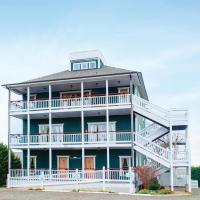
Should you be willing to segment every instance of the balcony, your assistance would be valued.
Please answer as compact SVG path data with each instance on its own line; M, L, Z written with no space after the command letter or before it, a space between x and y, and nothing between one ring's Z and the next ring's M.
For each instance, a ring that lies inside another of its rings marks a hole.
M34 135L30 135L28 139L28 135L17 135L11 134L10 137L10 145L13 147L20 147L28 145L28 141L30 146L34 146L34 145L38 146L38 145L42 146L51 144L52 145L56 146L65 145L81 145L83 141L85 145L90 144L107 144L107 140L108 138L109 144L126 144L131 142L131 132L110 132L107 138L107 133L105 132L102 132L98 133L84 133L84 139L82 142L82 134L80 133L63 134L59 134L43 135L38 135L40 134Z
M103 107L107 105L107 97L105 96L91 96L89 97L83 97L83 101L82 103L82 98L75 98L63 99L59 98L51 99L50 101L47 99L37 100L26 102L28 101L14 101L10 102L10 112L13 113L20 112L33 111L46 110L50 108L53 110L60 109L77 109L82 107L84 108ZM130 94L121 94L119 95L109 95L108 98L108 105L113 106L118 106L129 105L130 103Z

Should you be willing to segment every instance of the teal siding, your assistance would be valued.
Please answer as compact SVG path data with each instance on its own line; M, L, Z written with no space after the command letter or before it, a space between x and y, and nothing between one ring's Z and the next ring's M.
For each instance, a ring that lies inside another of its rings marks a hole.
M64 132L81 132L81 118L55 118L51 120L53 124L62 123L64 124ZM112 121L116 121L116 130L118 131L122 131L124 130L129 131L131 130L130 115L118 115L114 116L110 116L109 120ZM48 124L50 120L46 119L32 119L30 123L30 132L31 134L35 134L39 133L39 124ZM104 122L106 121L106 117L104 116L95 117L97 116L93 117L85 117L84 123L84 130L87 130L88 128L88 122ZM25 119L23 122L23 133L26 134L27 132L27 122Z
M81 150L52 150L52 167L53 169L57 169L57 156L69 156L69 168L72 169L77 169L75 168L81 169L82 165L82 160L81 156L82 156ZM85 152L85 156L87 155L91 155L96 157L95 159L96 161L95 166L96 164L96 169L102 169L103 166L107 167L107 154L106 149L86 149ZM37 168L40 169L48 169L49 165L49 151L47 150L31 150L30 153L33 156L37 156ZM129 149L110 149L110 168L119 168L119 156L131 156L131 150ZM27 164L27 152L25 149L23 152L23 167L26 168Z

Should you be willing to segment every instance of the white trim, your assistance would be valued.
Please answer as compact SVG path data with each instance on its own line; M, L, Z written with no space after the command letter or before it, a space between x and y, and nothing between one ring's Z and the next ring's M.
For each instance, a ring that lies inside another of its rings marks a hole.
M62 132L61 132L63 135L64 131L64 123L58 123L56 124L52 124L52 128L54 125L61 125L62 127ZM49 131L50 129L49 124L38 124L39 127L39 134L43 134L40 132L41 128L41 126L48 126L49 127ZM52 132L52 134L53 134L53 133Z
M64 94L68 94L79 93L81 94L81 91L79 90L75 90L77 91L70 91L60 92L60 99L62 99L62 95ZM89 92L90 97L91 95L91 90L84 90L84 92L82 93Z
M72 71L84 70L93 69L97 69L98 67L96 61L97 60L92 60L90 61L80 62L76 62L72 63ZM78 69L74 69L74 65L80 66L79 67ZM95 67L92 67L91 69L91 64L95 64ZM84 64L85 66L83 69Z
M85 155L84 158L84 164L85 162L85 158L87 157L91 158L90 157L94 158L93 161L94 169L96 169L96 155ZM87 169L86 168L86 170L87 170Z
M59 158L64 158L68 159L67 166L68 171L69 169L69 156L63 155L59 155L55 156L57 157L57 169L59 170L60 169L59 164Z
M105 121L101 122L87 122L87 124L92 124L90 125L95 124L105 124L106 122L107 121L103 122ZM108 123L115 123L116 125L117 121L111 121Z
M125 155L123 156L119 156L119 166L121 171L122 169L122 163L121 162L123 158L128 158L128 167L132 166L131 165L131 156L127 156Z
M30 171L31 169L31 158L35 159L34 160L34 166L35 164L34 169L37 169L37 156L32 156L34 155L30 156L30 160L29 158L30 164Z

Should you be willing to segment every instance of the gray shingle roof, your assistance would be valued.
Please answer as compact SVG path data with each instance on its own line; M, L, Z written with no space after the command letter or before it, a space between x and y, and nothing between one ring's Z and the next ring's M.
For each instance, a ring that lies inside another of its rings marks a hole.
M89 77L101 76L110 75L126 74L130 73L134 73L134 71L124 69L120 68L112 67L108 66L104 66L98 69L83 70L75 71L71 71L67 70L41 77L33 79L23 82L22 81L23 85L25 83L40 82L57 80L68 79L80 78Z

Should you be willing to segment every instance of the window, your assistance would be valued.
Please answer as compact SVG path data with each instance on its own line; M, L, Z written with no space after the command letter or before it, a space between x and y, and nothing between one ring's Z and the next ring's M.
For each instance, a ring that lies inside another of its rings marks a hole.
M63 133L63 124L52 124L52 133ZM49 125L47 124L41 124L43 125L39 125L39 133L42 134L48 134L49 132Z
M93 69L97 67L96 65L96 61L92 61L88 62L76 63L73 63L73 70L82 70L89 69Z
M123 94L129 94L129 87L125 87L121 88L118 88L118 93Z
M95 122L93 123L88 123L88 132L96 133L99 132L106 132L106 122ZM109 122L109 131L113 131L112 132L116 131L116 122Z
M79 63L74 63L73 66L73 70L80 70L81 68L81 64Z
M42 124L44 125L39 125L39 133L42 134L48 134L49 132L49 125L47 124Z
M81 69L88 69L88 63L86 62L81 64Z
M93 69L96 68L96 63L97 62L93 61L89 63L89 69Z
M53 124L52 127L52 133L63 133L63 124Z
M131 157L129 156L120 156L119 159L120 169L123 170L128 170L131 165Z

